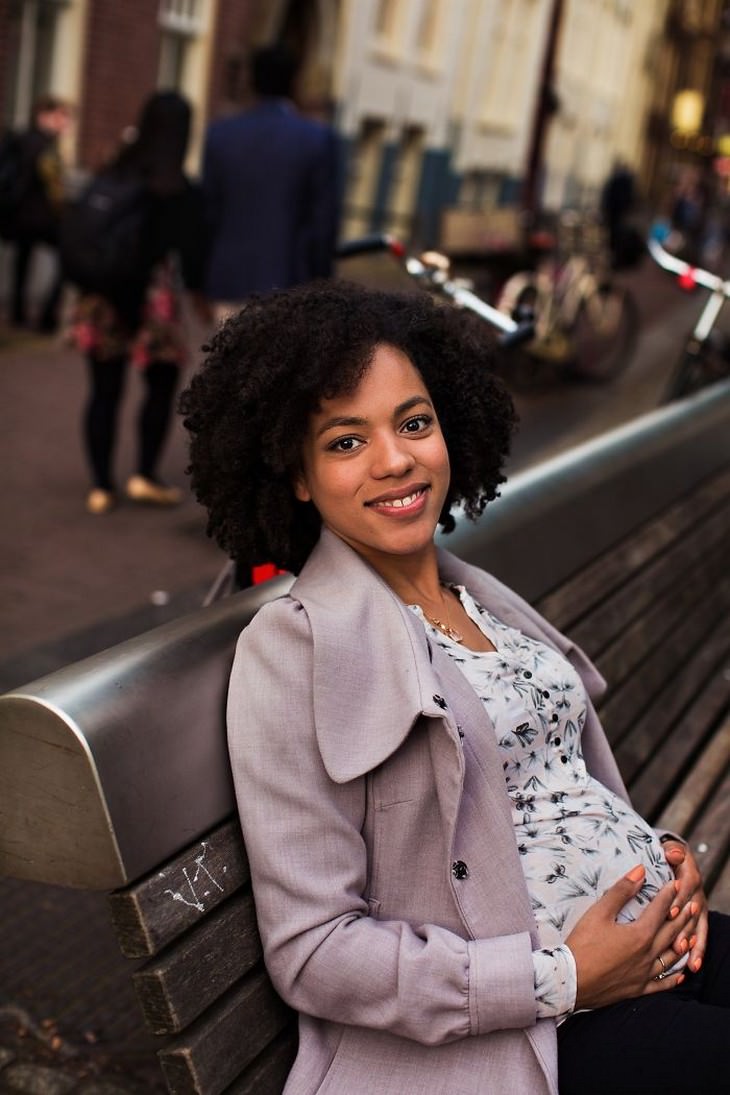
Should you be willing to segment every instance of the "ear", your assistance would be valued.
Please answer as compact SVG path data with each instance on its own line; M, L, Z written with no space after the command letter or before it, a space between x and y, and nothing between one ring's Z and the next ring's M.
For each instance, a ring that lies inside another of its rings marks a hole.
M307 485L303 471L294 476L293 486L295 497L302 502L307 502L312 500L312 497Z

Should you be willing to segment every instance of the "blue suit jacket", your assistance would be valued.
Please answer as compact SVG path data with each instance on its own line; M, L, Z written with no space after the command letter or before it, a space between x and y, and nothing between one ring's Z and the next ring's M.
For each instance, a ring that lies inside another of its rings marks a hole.
M210 239L205 291L212 300L240 301L253 292L281 288L331 274L338 219L337 144L333 129L300 116L287 101L266 98L249 111L213 123L208 130L204 154L203 185Z

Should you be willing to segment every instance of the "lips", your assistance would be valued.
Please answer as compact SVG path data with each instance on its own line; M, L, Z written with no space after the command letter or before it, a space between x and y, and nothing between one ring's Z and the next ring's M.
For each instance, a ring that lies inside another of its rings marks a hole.
M387 493L366 503L369 508L388 511L395 513L417 507L424 497L428 489L425 484Z

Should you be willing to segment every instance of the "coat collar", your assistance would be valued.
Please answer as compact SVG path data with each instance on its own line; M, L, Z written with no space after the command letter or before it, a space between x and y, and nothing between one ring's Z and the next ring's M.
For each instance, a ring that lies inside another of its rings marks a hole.
M441 719L447 715L442 694L447 679L450 696L456 688L463 691L462 700L468 707L474 694L465 677L449 672L448 656L436 648L432 649L423 626L370 565L333 533L324 528L319 541L289 594L303 606L309 620L313 644L314 715L319 747L327 772L334 781L342 784L366 773L384 761L405 741L419 715ZM439 548L439 570L445 581L466 585L477 600L506 623L569 654L573 647L495 579Z
M313 704L318 743L325 767L333 781L343 783L358 777L384 761L403 743L419 715L441 717L438 682L431 666L429 644L422 625L379 576L354 550L325 528L318 543L289 594L302 605L310 622L313 644Z

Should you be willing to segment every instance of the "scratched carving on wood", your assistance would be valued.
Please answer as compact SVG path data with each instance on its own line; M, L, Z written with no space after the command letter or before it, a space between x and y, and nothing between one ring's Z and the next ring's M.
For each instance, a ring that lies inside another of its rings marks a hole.
M201 844L201 853L194 858L194 868L183 867L182 871L185 881L180 890L167 889L163 892L174 900L178 901L201 912L205 912L205 899L211 895L211 886L221 893L225 892L224 888L208 869L205 860L209 845L204 840ZM224 865L221 869L222 874L226 873L227 869ZM163 872L159 877L165 877Z

